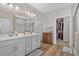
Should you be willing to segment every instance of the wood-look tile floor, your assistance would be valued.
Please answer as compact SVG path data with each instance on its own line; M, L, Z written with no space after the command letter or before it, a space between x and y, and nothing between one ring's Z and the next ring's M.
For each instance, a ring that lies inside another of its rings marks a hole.
M41 55L44 56L73 56L70 54L64 53L63 50L63 46L64 48L63 44L57 44L53 45L45 44L46 43L42 44L41 50L45 52Z

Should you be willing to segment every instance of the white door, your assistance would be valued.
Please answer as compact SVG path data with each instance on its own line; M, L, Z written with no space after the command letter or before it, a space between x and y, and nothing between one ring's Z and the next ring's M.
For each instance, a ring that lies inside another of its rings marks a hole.
M64 20L64 26L63 35L64 41L70 42L69 41L69 37L70 35L69 34L70 30L69 32L70 26L70 17L68 17L70 16L66 17L62 20Z

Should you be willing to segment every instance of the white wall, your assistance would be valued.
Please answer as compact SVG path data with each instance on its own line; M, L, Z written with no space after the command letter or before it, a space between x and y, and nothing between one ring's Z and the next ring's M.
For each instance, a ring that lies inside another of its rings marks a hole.
M69 36L70 32L69 34L70 30L69 32L70 28L70 25L69 27L70 23L70 17L68 16L66 17L64 17L63 21L64 19L64 24L63 37L64 39L62 40L69 42L69 38L70 34Z
M69 31L72 33L71 39L72 39L70 42L72 48L76 47L75 46L75 33L77 30L77 19L75 14L76 10L78 4L76 3L77 4L73 4L71 8L71 29L73 30Z
M45 19L44 20L44 24L45 28L44 26L44 31L46 31L46 27L51 27L52 25L53 29L53 41L56 45L56 18L64 17L69 16L71 16L71 6L67 7L51 12L46 14L47 18Z
M77 17L77 32L79 32L79 8L78 6Z

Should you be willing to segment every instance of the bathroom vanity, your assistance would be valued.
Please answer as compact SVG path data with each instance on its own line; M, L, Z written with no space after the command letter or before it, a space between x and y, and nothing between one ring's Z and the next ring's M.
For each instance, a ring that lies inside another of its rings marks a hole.
M30 53L36 49L40 47L41 43L42 35L38 33L35 33L40 31L37 30L37 26L34 25L36 23L34 22L29 21L28 24L25 18L21 18L17 17L14 19L14 21L7 19L1 18L0 22L1 24L0 30L0 34L4 34L2 35L0 35L0 56L23 56L28 54L29 53ZM13 35L12 37L10 34L10 36L7 34L12 33ZM35 28L33 27L35 26Z
M0 56L23 56L27 54L40 47L41 43L42 36L39 34L30 34L28 35L20 35L11 37L5 36L7 37L2 36L4 37L0 37Z
M8 7L9 3L6 3L7 6L3 7L5 6L2 6L1 2L0 4L0 56L22 56L27 55L38 48L39 48L41 44L42 36L40 33L43 33L43 16L41 16L41 14L37 12L36 14L36 11L31 10L30 8L25 8L31 13L29 14L27 13L25 14L26 11L22 10L24 11L21 10L20 12L19 10L15 11L15 9L13 9L16 7L12 6L15 7L13 8L10 9L9 5ZM14 5L16 6L16 4L11 4ZM28 31L30 34L27 34ZM32 14L34 15L31 15ZM10 34L12 35L9 35Z
M0 40L0 56L16 56L23 55L21 56L25 55L25 37L2 37L4 38L0 38L1 42Z

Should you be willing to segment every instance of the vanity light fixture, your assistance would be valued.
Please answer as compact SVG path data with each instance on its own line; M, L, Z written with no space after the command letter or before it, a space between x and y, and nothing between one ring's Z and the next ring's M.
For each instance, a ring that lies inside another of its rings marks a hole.
M29 11L27 12L29 15L30 16L34 16L32 17L37 16L35 14Z
M33 16L33 13L29 14L32 16Z
M37 16L33 13L31 13L30 16L34 17Z
M33 17L36 16L34 13L29 14Z
M13 8L13 5L11 4L9 4L9 7Z

